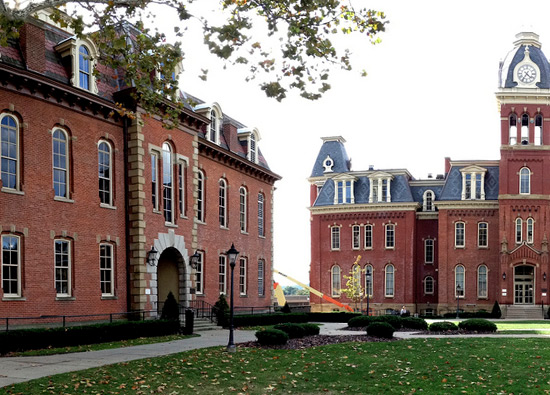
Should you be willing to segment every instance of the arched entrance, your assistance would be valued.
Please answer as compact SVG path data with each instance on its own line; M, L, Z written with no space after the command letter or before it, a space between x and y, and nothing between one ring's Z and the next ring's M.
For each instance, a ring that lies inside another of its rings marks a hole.
M183 266L183 258L180 253L176 248L170 247L163 251L158 260L157 272L158 288L158 301L161 306L164 303L169 293L172 292L177 302L180 302L181 287L180 274L180 270Z
M524 265L514 267L514 304L519 305L534 305L534 273L535 269L534 266Z

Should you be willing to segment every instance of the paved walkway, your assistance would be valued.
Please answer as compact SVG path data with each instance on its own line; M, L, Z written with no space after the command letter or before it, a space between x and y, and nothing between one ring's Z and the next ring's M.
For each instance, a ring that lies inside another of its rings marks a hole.
M117 363L172 354L190 350L215 346L226 346L228 341L228 330L213 330L201 332L199 337L167 342L105 350L44 356L14 357L6 357L0 358L0 388L16 383L52 375L102 366ZM358 331L351 331L341 330L348 325L344 323L322 323L320 333L326 335L345 335L350 334L357 335ZM239 343L255 340L254 331L246 331L236 330L234 334L234 342ZM437 335L416 334L412 332L396 332L394 336L406 339L414 338L441 337ZM486 337L550 337L550 335L511 334L507 335L482 335ZM446 335L446 337L465 337L469 335Z

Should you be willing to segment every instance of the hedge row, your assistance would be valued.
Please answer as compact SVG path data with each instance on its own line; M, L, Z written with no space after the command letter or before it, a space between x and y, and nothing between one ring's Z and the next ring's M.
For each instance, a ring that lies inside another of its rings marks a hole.
M272 314L262 314L240 315L234 315L233 320L234 327L262 326L275 325L281 323L303 323L308 322L308 315L304 313L276 313Z
M352 318L363 315L361 313L341 312L332 312L328 313L318 312L309 312L307 314L310 322L329 322L346 323Z
M6 354L10 352L23 351L37 349L54 348L117 341L142 337L163 336L178 333L180 329L179 321L149 320L151 321L128 321L105 324L99 324L61 328L47 328L15 330L0 333L0 355Z
M255 335L258 341L262 345L281 345L286 343L288 339L301 338L307 336L318 335L320 331L319 327L314 324L305 323L301 324L295 323L285 323L276 325L272 328L255 332Z
M459 312L459 318L500 318L500 316L496 316L491 312L489 312L484 310L480 310L476 312ZM456 311L454 312L450 312L443 315L444 318L454 318L457 316Z

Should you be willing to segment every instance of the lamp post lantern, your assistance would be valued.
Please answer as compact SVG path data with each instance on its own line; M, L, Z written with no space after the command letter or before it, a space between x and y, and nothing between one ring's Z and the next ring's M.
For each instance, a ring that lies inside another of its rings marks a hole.
M227 252L231 269L231 276L230 299L230 316L229 341L227 347L227 352L236 352L236 347L234 343L234 326L233 322L234 310L234 271L236 259L239 253L235 248L233 242L231 248Z
M462 289L460 285L461 284L457 284L456 289L457 306L456 315L456 319L459 319L459 300Z
M367 268L366 275L366 284L367 304L367 316L369 316L370 315L369 304L370 295L371 283L372 276L369 268Z

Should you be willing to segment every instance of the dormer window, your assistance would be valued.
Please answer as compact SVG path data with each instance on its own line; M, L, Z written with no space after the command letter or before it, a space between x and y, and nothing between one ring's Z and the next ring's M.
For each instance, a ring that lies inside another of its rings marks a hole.
M423 211L435 211L435 208L433 203L435 199L434 191L428 190L424 192L423 199Z
M509 120L509 145L513 145L517 144L517 117L515 114L511 114Z
M204 130L204 138L209 141L220 146L221 142L221 135L223 115L221 108L218 104L214 102L215 103L203 103L198 105L194 107L194 111L210 120L210 125L208 125L206 130Z
M217 144L218 144L219 140L219 119L217 114L215 110L211 110L210 113L210 118L211 122L210 124L208 136L208 140Z
M96 62L98 51L93 42L87 38L77 39L76 37L72 37L55 46L55 50L64 58L70 57L71 76L70 83L74 86L91 92L97 95L98 91L97 82L93 72Z
M334 161L332 159L328 154L326 158L323 162L324 171L325 173L334 171L332 169L334 165Z
M391 202L391 181L394 177L390 174L379 172L374 173L369 176L370 184L370 188L369 203L387 202Z
M353 203L353 181L349 180L336 181L336 194L337 204L342 204L346 203L348 204Z
M246 149L247 159L254 163L258 163L259 159L258 142L260 141L261 137L258 130L255 128L243 128L238 130L238 137L242 144Z
M257 152L256 135L252 132L249 138L249 158L251 162L257 163Z
M462 174L462 189L461 200L485 200L484 180L486 171L486 169L476 166L470 166L460 169L460 171Z

